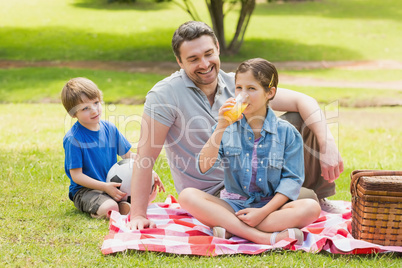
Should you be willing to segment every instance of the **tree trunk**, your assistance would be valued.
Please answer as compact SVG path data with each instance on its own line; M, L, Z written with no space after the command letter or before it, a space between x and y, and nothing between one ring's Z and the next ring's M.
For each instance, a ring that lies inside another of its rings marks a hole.
M206 2L210 15L213 26L214 31L219 43L221 51L222 52L226 50L226 44L224 28L224 15L223 10L224 0L206 0Z
M236 31L232 40L227 49L227 51L231 54L235 54L239 51L242 44L244 40L244 36L249 23L250 19L255 7L255 0L242 0L241 3L242 5L241 10L239 16L238 23L236 29Z
M224 6L225 2L232 2L234 1L216 0L205 0L209 11L215 34L216 35L220 45L220 50L222 54L236 54L239 50L243 42L245 33L252 14L254 10L255 6L255 0L238 0L241 4L241 8L237 24L236 31L228 47L226 44L224 26L224 21L225 17L224 10Z

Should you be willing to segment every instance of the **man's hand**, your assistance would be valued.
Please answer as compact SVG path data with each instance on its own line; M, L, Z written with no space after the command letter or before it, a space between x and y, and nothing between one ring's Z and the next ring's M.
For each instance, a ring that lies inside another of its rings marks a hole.
M329 139L326 144L325 151L320 151L320 156L321 174L324 178L326 180L332 183L333 182L337 179L344 170L343 161L338 150L336 145L333 139Z
M156 224L144 217L140 216L137 216L133 218L130 218L130 221L125 225L131 230L142 230L146 228L156 228Z

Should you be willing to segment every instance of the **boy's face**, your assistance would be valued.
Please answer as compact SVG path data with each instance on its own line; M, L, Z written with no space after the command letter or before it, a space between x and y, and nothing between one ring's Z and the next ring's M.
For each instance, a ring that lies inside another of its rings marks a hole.
M82 98L83 103L77 105L77 111L75 115L73 116L78 119L79 123L90 130L91 130L95 131L99 129L99 123L101 118L102 112L102 108L100 100L98 98L91 100L85 97Z

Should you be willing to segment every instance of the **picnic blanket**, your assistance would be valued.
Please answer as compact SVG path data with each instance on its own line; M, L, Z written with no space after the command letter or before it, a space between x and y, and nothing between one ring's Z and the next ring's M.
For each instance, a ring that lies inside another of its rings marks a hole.
M206 256L213 256L227 254L259 254L265 251L276 249L299 250L314 253L325 251L336 254L366 254L388 252L402 252L402 247L378 245L353 238L351 234L351 203L344 201L334 201L343 206L349 211L343 214L330 214L322 211L318 220L302 229L304 236L304 242L302 246L295 245L295 240L289 238L278 242L274 245L256 244L238 237L227 239L213 237L211 229L201 223L182 208L171 194L164 203L153 203L148 206L148 218L157 224L157 228L140 230L129 230L126 226L129 216L123 216L114 211L111 215L109 225L109 234L105 236L101 250L103 254L110 254L130 250L153 251L177 254L184 254Z

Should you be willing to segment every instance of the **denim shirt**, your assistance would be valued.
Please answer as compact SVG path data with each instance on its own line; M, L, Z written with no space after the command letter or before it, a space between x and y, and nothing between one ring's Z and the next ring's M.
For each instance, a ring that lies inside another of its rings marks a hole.
M277 193L280 193L295 201L300 193L300 189L304 181L304 167L303 144L302 138L298 131L288 122L277 118L271 108L268 108L266 117L261 132L261 137L257 146L257 152L258 164L256 178L256 184L262 191L250 193L249 188L252 175L252 156L255 138L252 130L244 117L226 128L221 141L218 157L213 167L205 173L202 173L199 168L199 157L198 155L197 168L201 174L207 174L220 165L224 167L224 182L226 191L239 194L247 198L246 205L255 202L260 202L261 198L273 196Z

